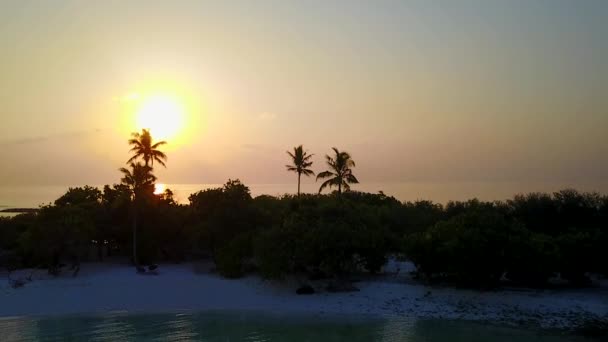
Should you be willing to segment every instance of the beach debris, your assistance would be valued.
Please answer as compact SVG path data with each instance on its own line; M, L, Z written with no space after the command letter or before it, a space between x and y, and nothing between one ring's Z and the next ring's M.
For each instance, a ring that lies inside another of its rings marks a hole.
M152 264L148 266L148 272L145 274L154 275L158 275L158 265L156 264Z
M11 287L11 288L15 289L23 287L26 283L26 281L22 279L9 279L9 284Z
M152 264L147 266L136 265L136 269L138 274L149 275L158 275L158 265L154 264Z
M53 276L56 277L61 273L61 267L65 266L61 264L57 265L53 265L49 266L48 270L48 274Z
M296 293L299 295L310 295L315 293L315 291L313 287L309 285L305 285L300 287L296 290Z
M28 276L15 279L12 278L12 273L13 272L9 271L8 278L8 282L10 287L14 289L20 288L26 286L24 285L32 281L32 273Z
M73 271L72 276L75 277L77 276L80 270L80 262L74 262L70 268L70 271Z

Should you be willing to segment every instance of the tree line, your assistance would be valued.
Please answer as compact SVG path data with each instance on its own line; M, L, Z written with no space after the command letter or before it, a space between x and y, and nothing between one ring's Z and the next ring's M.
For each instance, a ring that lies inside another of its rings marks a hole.
M168 157L158 149L164 142L154 143L147 130L129 140L134 155L128 162L130 168L121 168L122 182L99 189L87 186L70 189L52 204L40 208L38 212L0 219L0 264L9 268L43 267L56 274L62 264L78 265L81 260L102 260L107 256L130 256L136 266L160 262L179 262L203 258L212 258L223 277L239 277L250 272L257 272L265 278L279 279L292 274L306 275L312 278L347 279L355 274L381 272L389 257L406 258L415 264L417 276L422 280L478 287L493 287L504 283L526 286L547 286L550 278L558 275L571 286L589 285L590 273L608 274L608 196L566 189L552 194L536 193L517 195L506 201L487 202L476 200L450 202L444 205L428 201L401 202L391 196L350 191L350 184L358 182L351 169L356 165L349 154L334 148L334 155L325 157L329 170L316 175L323 182L317 194L252 197L248 187L238 180L229 180L221 187L204 190L191 194L187 205L176 203L170 190L154 195L154 163L165 166ZM298 173L298 188L301 175L312 176L310 155L299 146L289 153L291 163L286 170ZM319 193L328 187L337 189L328 195Z

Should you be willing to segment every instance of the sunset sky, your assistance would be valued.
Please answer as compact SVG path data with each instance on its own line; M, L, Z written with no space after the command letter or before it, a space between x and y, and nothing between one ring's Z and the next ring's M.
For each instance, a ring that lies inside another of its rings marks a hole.
M173 135L168 137L168 170L159 170L159 178L165 183L221 183L236 176L247 183L292 183L295 177L285 171L286 150L300 144L315 155L313 169L323 171L322 158L334 146L350 152L357 163L356 174L361 182L510 181L586 181L606 185L608 168L608 1L517 1L217 1L18 1L0 1L0 185L40 184L69 185L119 182L118 170L127 159L129 133L138 128L137 116L147 104L182 119L167 118L160 126L175 125Z

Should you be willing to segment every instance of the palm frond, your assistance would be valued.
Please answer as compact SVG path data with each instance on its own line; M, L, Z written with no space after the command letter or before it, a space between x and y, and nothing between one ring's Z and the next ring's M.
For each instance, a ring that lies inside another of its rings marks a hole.
M127 163L133 162L139 158L142 158L146 165L156 162L166 167L165 162L167 160L167 156L162 151L158 150L158 147L168 144L166 141L162 141L152 144L153 140L149 130L147 129L142 129L141 133L135 132L131 134L132 138L127 141L132 147L130 150L134 155L129 159Z
M151 156L154 158L159 158L164 160L168 159L167 158L166 154L161 151L157 150L152 150L151 152Z
M166 145L169 144L165 141L162 141L158 142L151 146L152 149L155 149L159 147L160 146Z
M300 145L293 148L293 152L289 151L286 151L290 158L291 158L292 164L286 166L287 171L297 172L299 175L303 174L306 176L314 175L314 172L307 168L312 165L312 161L310 161L312 154L308 154L303 148L303 145Z
M131 174L130 170L127 169L123 167L118 169L120 170L119 171L126 175L131 175Z
M128 164L132 164L137 158L141 156L141 154L136 154L130 158L126 163Z
M318 173L316 178L317 180L327 178L336 176L337 175L329 171L323 171L325 172Z
M301 172L303 174L306 176L310 176L315 174L313 170L307 169L302 169Z
M345 179L348 184L349 183L356 184L360 182L358 180L354 175L350 174L349 174L345 176Z
M166 166L165 162L161 159L157 158L153 158L152 160L152 164L154 160L155 161L162 165L163 167L167 167Z
M322 190L329 186L330 187L331 187L333 179L329 179L331 180L328 180L322 183L322 184L319 189L319 195L322 191Z

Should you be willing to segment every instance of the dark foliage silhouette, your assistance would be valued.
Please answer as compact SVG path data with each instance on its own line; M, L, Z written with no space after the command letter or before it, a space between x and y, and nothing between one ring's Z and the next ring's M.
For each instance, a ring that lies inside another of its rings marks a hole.
M313 155L309 154L303 150L303 146L299 145L298 147L294 147L293 153L288 151L287 150L287 154L291 157L292 161L292 165L285 165L288 171L296 172L298 176L298 183L297 194L300 195L300 189L301 175L310 176L315 174L309 167L313 164L310 160Z
M327 187L338 187L338 193L341 194L343 187L346 191L350 190L350 184L355 184L360 182L357 179L352 173L352 168L355 167L355 163L348 152L340 152L337 148L333 147L333 151L335 152L335 156L333 157L326 155L326 162L330 169L330 170L322 172L317 175L317 180L329 178L323 182L319 189L319 193Z
M153 143L153 139L149 130L143 128L141 133L136 132L132 133L132 138L128 142L132 147L130 151L134 154L127 162L127 164L135 162L138 158L142 158L145 166L153 167L155 161L163 166L164 166L167 159L167 155L157 148L168 143L164 141Z
M156 177L152 174L152 168L146 165L131 162L130 164L131 170L124 168L120 168L120 170L123 174L123 178L121 180L122 184L126 185L131 192L132 210L131 214L132 218L133 244L133 262L138 266L137 249L137 231L138 213L143 201L153 193L154 189L154 182L156 181Z
M439 204L428 201L400 202L390 196L349 191L340 196L326 195L260 196L252 199L249 188L237 180L229 180L223 187L204 190L190 195L190 205L178 205L169 193L153 195L153 177L149 168L140 163L124 170L124 183L104 187L102 192L93 187L71 188L52 205L41 207L37 214L29 213L0 219L0 263L8 268L45 266L54 274L62 263L78 264L80 260L91 256L90 248L104 249L113 255L128 256L132 251L134 260L143 265L166 261L178 261L209 256L215 263L219 273L228 277L238 277L256 270L266 278L281 278L293 274L326 279L332 282L347 282L354 274L380 272L389 256L399 256L414 261L419 278L467 286L488 288L501 285L547 287L551 277L560 277L571 286L586 286L590 284L590 275L598 273L608 274L606 245L608 241L608 196L565 190L551 194L518 195L505 202L485 202L477 200ZM135 219L138 227L136 239L129 236Z
M230 180L221 188L209 189L192 194L189 198L193 213L196 218L196 235L195 240L199 249L208 252L216 262L219 271L227 277L239 277L245 270L244 259L251 256L251 239L254 232L257 228L260 215L256 209L248 187L244 185L238 180Z

